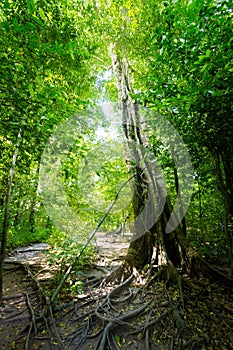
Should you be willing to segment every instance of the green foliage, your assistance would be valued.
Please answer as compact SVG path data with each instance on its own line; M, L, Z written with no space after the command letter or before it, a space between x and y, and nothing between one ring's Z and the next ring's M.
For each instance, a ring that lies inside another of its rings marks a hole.
M9 226L7 242L7 250L11 250L17 247L21 246L25 246L32 243L36 243L47 242L53 234L53 228L48 219L47 214L42 206L38 202L39 206L36 209L34 227L34 231L32 229L27 210L23 212L23 206L21 205L18 207L19 211L16 211L16 207L12 205L12 209L11 211L12 215L9 220Z
M55 228L53 233L48 241L51 246L49 253L49 259L50 263L53 268L54 272L54 283L59 282L65 273L68 268L74 261L77 256L82 249L83 245L67 236L64 233L58 232ZM84 267L90 266L94 259L94 249L90 246L88 246L83 253L68 278L66 282L65 289L65 293L72 296L76 296L82 292L83 283L80 281L80 277L83 273Z
M10 230L16 239L10 237L9 246L25 244L46 237L48 232L42 227L42 223L46 224L47 219L43 220L37 228L34 221L40 222L40 199L37 192L38 186L38 173L41 155L45 145L54 128L79 108L86 108L94 87L95 77L91 74L89 62L96 47L94 35L89 35L88 30L83 30L93 23L87 4L82 3L76 4L71 1L64 1L4 0L0 5L0 44L2 49L0 55L0 86L1 114L0 125L1 129L0 140L0 151L1 155L0 168L0 223L5 207L5 195L10 168L19 130L21 129L22 137L19 146L10 211Z
M135 0L119 1L85 1L3 0L0 5L0 97L1 101L0 138L0 222L4 210L6 189L12 157L14 153L18 132L22 128L22 140L19 147L11 204L8 247L46 240L49 233L52 242L57 239L56 246L65 246L64 252L57 247L58 259L55 263L61 263L63 271L79 248L78 243L70 242L67 237L48 226L48 219L38 195L38 172L42 153L46 143L55 128L78 109L86 109L91 100L117 100L117 94L110 68L111 61L107 54L111 43L115 44L120 57L126 55L130 63L130 71L135 101L159 112L171 121L180 134L189 150L193 163L196 179L193 197L187 217L189 239L206 254L215 255L228 250L220 228L226 212L233 214L233 199L232 94L233 69L232 52L232 7L230 1L197 0L186 2L180 0L163 2ZM119 187L127 176L119 144L96 142L95 127L89 130L87 126L65 159L62 170L63 182L70 205L80 218L80 231L88 234L101 218L114 198ZM171 197L175 200L176 194L173 170L174 164L168 151L150 134L153 149L164 171ZM130 211L131 192L126 190L116 210L107 219L102 229L116 228L122 220L122 210Z
M120 188L127 180L128 176L123 155L122 143L110 137L108 126L99 128L99 137L96 133L87 135L83 138L79 137L73 148L69 151L63 165L63 183L66 191L69 204L77 215L77 219L79 223L77 230L83 230L82 222L86 227L86 230L93 230L113 202ZM130 204L131 192L130 186L126 186L121 192L118 200L113 210L108 216L101 229L108 229L112 230L118 226L123 219L122 211ZM115 137L117 134L117 130L115 130ZM85 225L89 224L89 228Z
M23 228L19 227L14 227L9 229L8 232L7 246L7 250L11 250L17 247L26 246L30 244L36 243L47 242L51 234L50 230L45 228L41 229L38 229L32 234L30 230L30 227L26 227L26 224Z

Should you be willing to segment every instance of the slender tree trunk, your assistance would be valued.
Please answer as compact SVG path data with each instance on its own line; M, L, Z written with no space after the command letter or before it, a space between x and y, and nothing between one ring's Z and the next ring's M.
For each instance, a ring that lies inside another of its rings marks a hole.
M179 199L180 205L181 203L180 208L180 217L183 217L182 222L181 220L182 230L185 237L187 235L186 220L184 215L183 214L183 209L182 200L179 189L179 181L178 176L177 169L175 166L174 170L174 174L175 182L176 192Z
M14 154L13 153L12 164L10 170L5 201L5 205L3 222L2 231L1 241L0 254L0 303L2 303L3 289L3 267L5 255L6 242L7 238L7 234L9 222L10 203L11 199L11 193L13 181L14 173L17 157L21 136L21 129L20 129Z
M225 209L224 226L224 230L226 238L228 243L229 257L229 261L231 272L231 276L233 276L233 232L232 228L233 220L233 176L231 167L231 163L223 160L224 157L218 156L216 158L216 166L218 181L219 189L222 195L224 205Z
M35 184L33 190L31 206L30 210L29 219L30 228L30 232L33 233L35 232L35 208L37 201L38 182L39 178L40 166L40 161L39 161L36 172L35 177Z

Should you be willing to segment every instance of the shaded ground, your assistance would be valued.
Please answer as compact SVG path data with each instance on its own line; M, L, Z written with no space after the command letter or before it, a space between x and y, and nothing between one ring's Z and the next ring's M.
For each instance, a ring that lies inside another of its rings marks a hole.
M191 280L185 275L182 280L178 279L166 283L158 279L158 274L154 271L145 271L140 275L136 272L132 275L126 273L122 281L116 281L114 274L109 277L109 272L117 268L119 255L123 254L128 245L127 241L122 242L120 237L106 237L101 232L97 238L99 253L96 263L84 268L82 276L77 275L77 279L82 280L84 284L83 292L68 297L65 290L59 295L58 302L52 309L45 299L42 291L38 292L39 287L46 291L54 272L53 267L46 262L46 254L40 250L48 247L41 245L34 245L25 249L20 249L11 256L6 259L5 270L5 307L0 309L1 320L0 345L0 350L9 349L26 350L39 349L43 350L54 349L80 350L89 349L125 349L130 350L177 349L221 349L225 350L233 349L233 318L232 289L203 279ZM34 275L34 281L28 274Z

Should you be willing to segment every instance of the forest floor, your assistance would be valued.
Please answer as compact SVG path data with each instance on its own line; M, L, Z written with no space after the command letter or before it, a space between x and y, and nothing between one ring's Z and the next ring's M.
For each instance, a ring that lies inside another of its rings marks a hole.
M233 349L233 296L231 288L203 278L192 280L186 275L168 282L158 279L159 274L149 269L139 274L136 270L132 275L126 271L121 280L117 280L120 263L119 256L123 256L128 246L127 239L123 242L117 238L111 238L106 244L106 238L104 234L99 234L96 242L99 251L95 262L83 267L82 275L77 274L77 281L83 280L83 291L78 293L68 294L66 288L60 293L55 304L51 305L49 298L45 299L44 290L48 295L55 283L54 278L57 268L49 263L46 251L49 247L44 244L40 244L18 249L5 260L4 307L0 307L0 350L7 350L60 349L73 350L96 349L100 350L115 349L139 350L172 349L213 349L226 350Z

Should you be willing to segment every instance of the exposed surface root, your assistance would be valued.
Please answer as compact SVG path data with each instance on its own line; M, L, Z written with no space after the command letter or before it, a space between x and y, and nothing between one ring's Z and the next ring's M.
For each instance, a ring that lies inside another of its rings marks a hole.
M186 275L181 275L169 265L161 268L157 274L147 271L140 274L131 271L123 264L111 273L105 274L109 270L103 270L103 276L99 275L97 284L92 271L92 278L88 279L87 274L83 275L83 282L87 282L84 287L82 295L77 293L71 301L64 293L52 305L45 291L46 285L38 280L36 271L32 271L30 266L26 266L23 277L24 283L22 292L4 298L5 307L0 309L1 315L1 327L0 342L2 350L10 349L25 350L39 349L44 350L52 349L81 350L119 350L190 349L198 350L207 349L231 349L233 342L232 328L233 324L232 290L228 287L210 282L206 279L191 279ZM24 271L20 268L20 274ZM19 272L12 270L14 274Z

